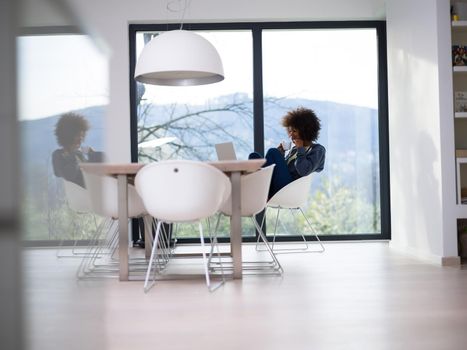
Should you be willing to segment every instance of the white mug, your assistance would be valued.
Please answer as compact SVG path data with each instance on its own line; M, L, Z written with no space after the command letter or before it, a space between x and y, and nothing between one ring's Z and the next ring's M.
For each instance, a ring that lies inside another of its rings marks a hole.
M284 139L281 143L283 150L286 151L290 149L291 147L291 141L285 141Z

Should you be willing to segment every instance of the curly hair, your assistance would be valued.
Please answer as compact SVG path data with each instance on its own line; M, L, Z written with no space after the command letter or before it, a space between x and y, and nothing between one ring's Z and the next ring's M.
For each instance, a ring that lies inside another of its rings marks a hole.
M76 137L82 132L87 132L90 126L87 120L82 116L78 114L70 112L63 114L57 122L55 126L55 134L58 144L63 147L66 147L71 145Z
M304 107L300 107L290 111L282 118L282 125L287 128L293 128L297 130L301 138L305 140L313 142L318 139L321 126L320 120L312 109L304 108Z

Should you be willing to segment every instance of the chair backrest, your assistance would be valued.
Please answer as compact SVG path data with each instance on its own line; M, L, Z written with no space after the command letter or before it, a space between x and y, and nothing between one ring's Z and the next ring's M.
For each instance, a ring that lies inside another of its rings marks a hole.
M135 180L135 186L142 199L149 214L156 218L166 222L183 222L194 221L208 217L216 213L228 196L231 187L229 179L225 174L216 168L203 162L184 160L171 160L148 164L137 173Z
M72 182L63 179L63 184L66 198L69 208L76 212L81 213L88 213L92 212L90 202L89 195L86 189Z
M104 176L92 174L87 172L83 172L86 187L89 194L91 207L96 214L106 217L118 218L118 184L117 179L109 176ZM146 214L145 207L134 186L128 184L128 217L138 217Z
M293 208L297 208L302 206L306 204L309 195L310 185L311 187L312 174L305 176L300 178L290 183L277 192L268 202L267 205L271 207Z
M275 164L261 169L253 173L241 176L241 216L252 216L262 211L266 206L269 189L273 171ZM221 212L226 215L231 216L232 212L231 201L230 195L229 197L222 207Z

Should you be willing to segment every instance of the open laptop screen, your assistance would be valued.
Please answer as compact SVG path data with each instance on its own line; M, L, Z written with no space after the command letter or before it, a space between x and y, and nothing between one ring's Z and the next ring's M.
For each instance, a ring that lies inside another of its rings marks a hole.
M215 144L216 151L218 159L219 160L221 161L226 160L237 160L237 159L233 144L232 142L227 142L223 143Z

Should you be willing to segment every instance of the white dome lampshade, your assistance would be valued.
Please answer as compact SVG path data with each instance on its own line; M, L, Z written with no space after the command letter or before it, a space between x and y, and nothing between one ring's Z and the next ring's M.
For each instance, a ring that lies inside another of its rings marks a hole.
M174 30L166 32L155 37L145 46L138 59L135 69L135 79L142 83L158 85L177 86L203 85L218 82L224 80L224 74L222 62L218 53L214 46L207 40L194 32L182 30Z

